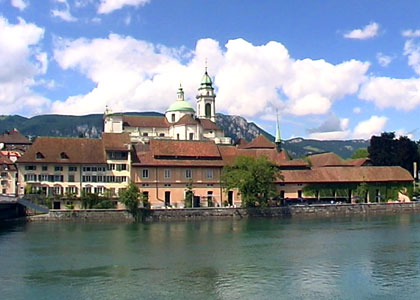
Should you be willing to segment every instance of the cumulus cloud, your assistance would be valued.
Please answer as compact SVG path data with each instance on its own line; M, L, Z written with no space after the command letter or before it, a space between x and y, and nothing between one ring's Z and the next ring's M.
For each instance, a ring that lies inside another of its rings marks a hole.
M118 10L124 7L125 6L132 6L137 7L142 6L151 1L149 0L100 0L100 3L97 12L100 14L108 14L116 10Z
M372 22L361 29L355 29L344 34L343 37L345 37L343 38L364 40L372 38L378 35L379 26L376 22Z
M348 128L349 124L349 119L345 118L341 119L334 114L330 114L326 120L319 126L308 130L309 138L321 140L339 140L349 138L350 132Z
M370 139L372 135L377 135L384 131L384 129L386 125L388 119L386 117L382 116L381 117L377 116L372 116L370 119L363 121L360 122L354 129L352 136L353 138L362 139Z
M359 98L364 100L373 102L378 108L395 108L399 110L408 111L412 110L420 104L420 79L415 78L413 79L397 79L386 77L371 77L361 88L359 95Z
M36 25L27 23L20 18L18 24L11 24L4 18L0 16L0 97L1 113L8 114L19 112L25 112L39 113L48 102L48 100L34 93L31 88L37 84L36 77L43 74L47 71L48 61L47 54L38 50L37 46L43 38L44 30Z
M404 37L411 38L415 38L420 37L420 29L414 30L408 29L410 30L405 30L402 32L402 36Z
M376 57L378 62L382 67L386 67L390 64L393 59L391 56L388 56L380 52L376 54Z
M11 0L10 2L12 6L17 8L21 11L23 11L29 4L30 3L26 0Z
M411 40L406 41L404 47L404 53L408 58L408 62L409 66L413 68L414 71L419 75L420 75L420 45L419 43L415 43L414 40L410 39Z
M217 110L250 117L267 113L275 108L279 108L282 112L296 115L323 114L328 112L333 102L347 95L356 93L364 80L369 64L353 60L334 65L322 60L295 60L290 57L288 51L281 43L271 42L260 46L256 46L242 39L229 40L224 51L215 40L209 39L198 40L195 50L168 48L112 33L107 39L87 39L65 40L58 44L54 53L54 57L63 69L76 69L96 84L96 88L85 95L77 95L69 98L63 102L54 102L53 112L64 113L70 110L78 114L102 111L106 104L118 110L165 110L173 100L177 86L181 81L189 99L194 99L202 73L205 59L209 61L209 72L215 78L214 82L217 89Z
M70 11L70 7L67 1L68 0L55 0L55 2L59 3L60 7L55 9L52 9L51 11L51 15L55 17L57 17L67 22L73 22L77 21L77 18L72 15Z

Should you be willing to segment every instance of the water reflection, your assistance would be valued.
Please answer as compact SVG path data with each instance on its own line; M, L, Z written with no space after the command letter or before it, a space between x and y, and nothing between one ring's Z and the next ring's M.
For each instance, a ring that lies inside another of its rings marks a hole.
M71 299L97 298L104 299L131 299L135 298L152 299L182 298L195 299L281 299L335 298L339 299L382 298L418 298L420 287L420 218L416 214L387 217L360 217L332 219L268 219L208 221L137 224L78 224L72 223L16 224L0 228L0 290L7 299L32 298L55 299L57 295Z

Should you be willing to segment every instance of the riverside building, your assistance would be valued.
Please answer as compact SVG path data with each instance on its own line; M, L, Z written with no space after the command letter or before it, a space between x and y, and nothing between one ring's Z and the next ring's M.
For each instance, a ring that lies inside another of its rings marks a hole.
M74 208L81 207L77 199L84 193L91 193L113 197L118 201L118 195L131 181L138 187L143 199L147 199L152 208L171 207L181 208L185 206L187 194L192 196L191 206L202 207L241 206L241 197L237 190L224 190L220 180L223 167L233 163L238 156L260 157L265 156L279 167L283 178L275 183L279 199L286 201L298 201L305 197L305 188L311 187L311 199L319 201L323 198L336 199L347 202L354 202L354 193L357 186L364 182L376 188L368 197L368 201L373 202L384 200L389 186L411 185L414 179L409 172L400 167L373 167L368 159L345 161L336 155L331 153L310 156L306 159L291 159L286 150L282 149L279 126L277 121L276 138L274 143L262 135L249 142L240 140L235 146L216 124L215 95L211 79L206 70L200 84L197 97L197 111L185 100L182 88L178 88L177 99L162 116L151 116L127 115L106 110L104 116L104 132L100 139L39 137L17 162L18 176L18 194L22 196L25 192L36 192L54 197L54 208L65 208L63 204L68 204L66 198L72 196ZM409 200L405 194L400 192L398 198L403 201Z

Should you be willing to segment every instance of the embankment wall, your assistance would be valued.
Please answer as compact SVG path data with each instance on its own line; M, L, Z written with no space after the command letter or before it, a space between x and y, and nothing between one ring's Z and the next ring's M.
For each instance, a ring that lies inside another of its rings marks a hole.
M361 204L338 204L300 205L281 207L257 208L202 208L180 209L155 209L151 210L139 209L139 220L145 221L195 220L204 219L231 218L266 217L317 217L340 216L363 215L392 215L404 213L420 213L420 203L414 202L409 203L383 203ZM132 222L135 220L131 214L124 210L112 210L91 209L87 210L50 210L50 214L31 217L27 218L32 221L98 221L107 222L111 221L126 222Z

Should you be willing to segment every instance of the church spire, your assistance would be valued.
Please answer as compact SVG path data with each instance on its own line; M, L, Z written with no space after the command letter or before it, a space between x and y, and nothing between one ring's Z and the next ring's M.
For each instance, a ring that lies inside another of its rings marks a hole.
M177 100L180 101L185 101L184 94L184 92L181 84L180 84L178 89L177 96Z
M282 148L281 136L279 122L278 113L276 109L276 115L277 119L276 126L276 131L275 142L278 153L279 152L283 149Z

